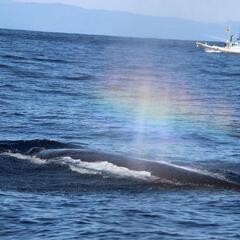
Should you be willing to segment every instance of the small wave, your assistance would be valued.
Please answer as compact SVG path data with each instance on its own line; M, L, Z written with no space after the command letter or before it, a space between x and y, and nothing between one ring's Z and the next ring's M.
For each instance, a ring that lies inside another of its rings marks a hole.
M77 81L88 80L95 79L95 77L91 75L87 74L75 74L77 75L73 75L63 76L62 79L67 80Z
M5 64L0 64L0 68L11 68L9 65Z
M4 85L0 85L0 88L8 88L13 89L11 88L16 88L16 86L11 84L2 84ZM1 64L0 66L1 68Z
M14 55L8 54L3 55L2 57L10 59L20 60L27 59L25 57L21 56Z
M46 58L42 58L34 57L36 58L32 58L31 60L40 61L38 62L43 62L58 63L64 63L62 64L69 63L73 63L70 61L68 61L60 59L54 59Z
M68 91L68 92L65 90L66 91L62 90L53 90L45 89L47 90L43 89L38 89L34 91L36 91L36 92L50 95L54 95L65 96L79 96L79 94L77 91L76 93Z
M202 71L201 69L202 73L211 75L215 75L223 77L239 77L240 75L240 73L239 72L235 72L223 71L221 69L217 68L218 69L210 69L212 70L202 69Z

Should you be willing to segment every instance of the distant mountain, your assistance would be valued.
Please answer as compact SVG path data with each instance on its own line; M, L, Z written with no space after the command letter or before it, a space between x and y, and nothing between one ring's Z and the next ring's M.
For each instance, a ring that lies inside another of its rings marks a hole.
M11 1L10 0L1 0L0 5L0 28L34 30L55 32L76 33L123 36L157 38L169 39L198 40L219 40L225 37L224 29L227 25L231 26L233 30L240 30L240 23L230 22L232 23L204 23L181 19L149 16L120 12L97 10L90 10L68 5L58 4L23 3Z

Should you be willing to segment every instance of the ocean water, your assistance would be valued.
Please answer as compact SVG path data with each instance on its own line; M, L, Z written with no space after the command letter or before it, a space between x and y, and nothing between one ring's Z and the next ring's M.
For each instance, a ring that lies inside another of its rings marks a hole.
M181 180L170 182L156 181L156 176L148 168L138 169L143 159L200 174L240 185L240 73L239 56L204 52L196 48L194 42L150 39L142 39L0 30L0 210L0 235L2 239L109 239L239 239L240 192L238 187L234 188L193 184L182 184ZM48 159L42 158L32 152L46 151L53 154L53 150L73 149L94 152L94 158L89 162L80 157L74 157L67 154ZM114 164L115 158L122 158L127 161L132 158L139 159L139 164L131 167ZM102 152L111 157L100 162Z

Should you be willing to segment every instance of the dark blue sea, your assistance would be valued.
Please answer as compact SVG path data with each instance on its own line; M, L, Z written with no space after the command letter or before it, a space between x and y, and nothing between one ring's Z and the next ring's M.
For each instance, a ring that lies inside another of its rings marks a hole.
M227 55L216 53L206 53L196 47L194 42L150 39L141 39L69 34L0 30L0 239L7 239L137 239L210 240L240 239L240 185L240 57L236 55ZM201 179L210 178L236 185L236 187L188 182L187 174L201 174ZM155 164L164 164L175 170L167 172L170 182L155 176L156 169L148 166L148 161ZM63 150L65 155L55 155L48 159L37 154L45 151L49 154ZM132 166L114 164L117 158L123 158L125 162L135 159ZM67 153L74 150L83 152L77 157ZM178 170L188 173L175 179L175 175ZM92 156L90 161L84 161L89 158L88 153ZM104 152L106 158L101 157Z

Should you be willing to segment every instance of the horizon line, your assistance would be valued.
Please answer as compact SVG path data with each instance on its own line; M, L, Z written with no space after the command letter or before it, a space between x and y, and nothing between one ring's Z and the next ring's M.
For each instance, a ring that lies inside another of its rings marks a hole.
M54 34L75 35L94 36L103 37L120 38L131 39L154 40L173 41L179 41L194 42L201 41L207 42L206 41L207 40L195 39L184 39L166 38L148 37L129 36L112 35L96 34L79 33L75 32L62 32L56 31L38 30L21 29L9 28L4 28L0 27L0 31L4 30L7 31L14 31L25 32L44 33ZM220 41L213 41L209 40L208 42L222 42Z

